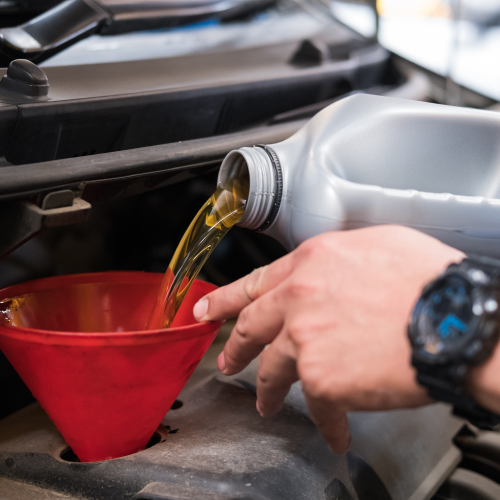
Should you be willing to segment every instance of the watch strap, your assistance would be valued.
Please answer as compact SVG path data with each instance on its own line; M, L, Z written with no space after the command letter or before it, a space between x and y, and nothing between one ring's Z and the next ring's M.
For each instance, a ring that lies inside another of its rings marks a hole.
M457 416L465 419L477 427L484 430L495 430L500 424L500 416L477 404L473 397L465 391L465 378L468 370L466 365L452 366L439 366L430 367L421 363L414 359L413 364L417 369L417 379L418 383L426 387L430 397L436 400L451 404L453 407L453 414Z

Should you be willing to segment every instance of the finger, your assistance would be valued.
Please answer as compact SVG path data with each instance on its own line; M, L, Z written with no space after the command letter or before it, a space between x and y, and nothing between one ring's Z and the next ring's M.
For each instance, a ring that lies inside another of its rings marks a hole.
M212 321L230 318L236 316L247 306L253 301L275 287L280 283L289 275L292 270L292 255L288 254L269 265L257 269L248 275L227 286L218 289L210 293L195 304L193 311L195 318L199 321Z
M263 417L269 418L275 415L282 409L285 398L290 390L292 384L298 380L294 349L289 340L282 336L278 336L268 349L262 353L259 363L257 382L257 409Z
M332 450L338 454L343 453L348 449L351 439L346 412L339 409L335 403L322 399L315 398L304 392L305 398L310 411L312 420L325 439Z
M278 287L253 302L242 310L227 342L218 364L224 374L229 375L237 373L247 366L251 361L261 353L263 349L277 337L282 328L284 319L284 304Z

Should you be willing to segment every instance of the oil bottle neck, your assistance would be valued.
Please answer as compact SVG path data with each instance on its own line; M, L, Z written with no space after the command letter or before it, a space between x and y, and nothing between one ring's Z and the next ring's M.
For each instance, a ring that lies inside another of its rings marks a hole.
M263 231L272 224L278 212L282 193L282 176L280 164L276 153L267 146L255 146L253 147L244 147L230 152L223 161L218 178L218 184L223 185L236 176L242 175L246 168L249 178L249 193L244 214L237 226Z

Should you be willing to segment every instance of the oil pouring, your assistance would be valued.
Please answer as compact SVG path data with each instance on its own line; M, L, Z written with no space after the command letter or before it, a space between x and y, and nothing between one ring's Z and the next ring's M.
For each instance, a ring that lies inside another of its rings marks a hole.
M473 252L500 257L500 113L376 96L359 94L344 99L322 110L294 135L282 142L265 146L245 147L228 153L221 167L218 180L219 188L201 210L187 231L167 271L162 290L149 323L149 327L169 326L188 286L222 236L235 224L267 234L281 242L289 251L307 239L320 233L383 224L399 224L416 228L466 252Z
M231 173L224 182L219 182L216 190L199 211L187 229L176 250L162 281L158 295L145 329L154 329L169 328L187 292L204 264L219 242L230 229L243 217L247 201L249 189L249 180L248 171L244 162L237 162L231 166Z

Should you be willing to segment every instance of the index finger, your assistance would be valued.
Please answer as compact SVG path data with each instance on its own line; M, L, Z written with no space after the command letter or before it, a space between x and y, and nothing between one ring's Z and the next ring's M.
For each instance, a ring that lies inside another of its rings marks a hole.
M239 312L256 299L277 286L292 272L292 254L288 254L269 265L256 269L248 275L226 286L220 288L212 292L198 301L195 305L193 311L195 318L199 321L212 321L225 319L237 316Z

